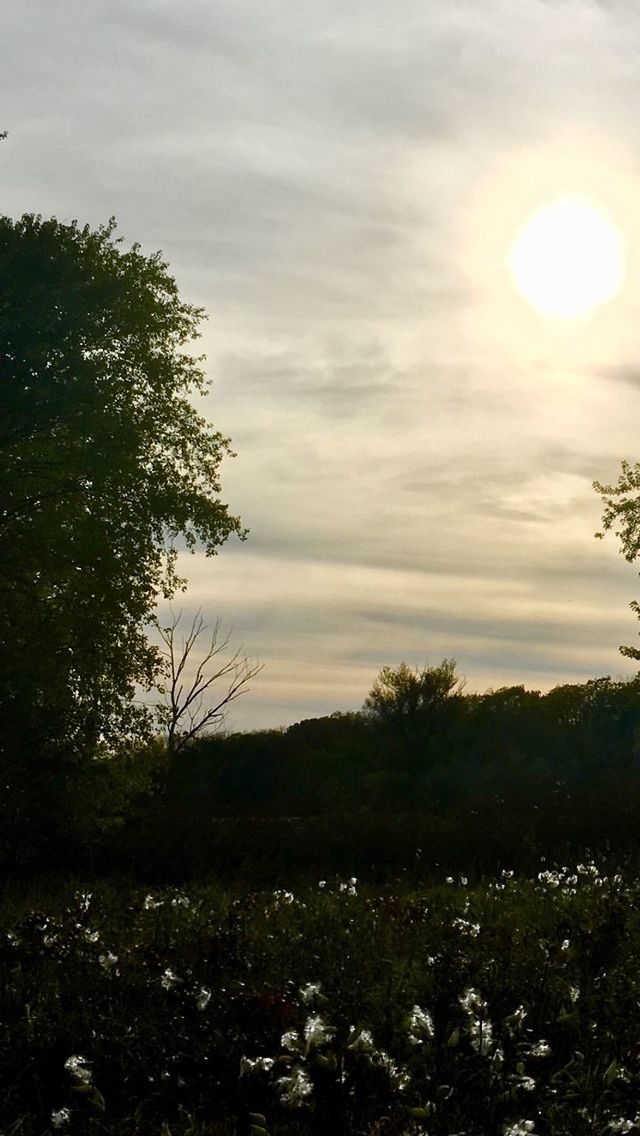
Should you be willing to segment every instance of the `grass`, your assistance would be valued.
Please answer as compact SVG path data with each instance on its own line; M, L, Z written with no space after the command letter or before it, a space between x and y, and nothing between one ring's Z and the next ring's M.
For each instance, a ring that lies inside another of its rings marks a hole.
M150 891L117 879L6 893L0 914L2 1132L23 1136L55 1132L179 1135L349 1133L364 1136L526 1136L640 1133L640 884L632 873L589 863L515 879L509 872L470 884L462 877L425 883L403 877L385 888L343 878L269 890L245 890L212 883Z

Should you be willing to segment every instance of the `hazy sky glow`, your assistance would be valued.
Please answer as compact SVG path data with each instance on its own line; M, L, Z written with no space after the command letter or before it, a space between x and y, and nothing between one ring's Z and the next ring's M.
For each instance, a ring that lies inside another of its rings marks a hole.
M234 626L233 641L266 665L229 720L236 729L283 724L337 709L359 708L381 665L455 657L471 691L520 682L537 689L605 674L628 676L637 670L616 648L636 641L637 624L627 605L640 586L612 540L595 542L601 511L590 482L616 480L621 458L640 459L640 69L640 8L634 0L406 0L125 0L8 0L3 10L2 121L10 136L0 149L1 211L14 217L29 211L97 225L115 213L123 238L165 253L184 298L207 308L203 347L214 384L203 410L232 440L238 456L223 467L223 497L251 529L247 543L231 542L215 557L184 560L191 584L185 606ZM505 258L515 234L534 210L567 195L586 197L609 217L624 244L625 280L619 292L586 320L558 321L537 314L513 288Z

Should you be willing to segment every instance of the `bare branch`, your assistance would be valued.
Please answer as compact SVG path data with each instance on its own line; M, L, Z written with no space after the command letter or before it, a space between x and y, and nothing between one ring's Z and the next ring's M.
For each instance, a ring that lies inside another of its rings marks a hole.
M179 643L177 634L182 618L181 609L167 627L161 627L156 623L163 646L160 650L167 682L158 688L164 700L156 706L156 713L167 734L167 746L170 760L185 749L188 744L212 726L219 728L224 720L228 705L246 692L247 684L263 669L261 664L251 662L237 651L227 659L221 658L229 645L230 634L223 635L221 622L218 618L211 629L198 610L187 632L183 633ZM208 644L192 670L191 665L202 637L208 633ZM214 693L214 686L222 684L221 690Z

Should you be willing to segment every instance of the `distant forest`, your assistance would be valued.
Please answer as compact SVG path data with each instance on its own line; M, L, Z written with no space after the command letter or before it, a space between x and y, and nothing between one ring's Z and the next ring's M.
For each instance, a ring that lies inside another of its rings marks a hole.
M454 691L430 708L422 722L418 704L413 723L405 705L395 719L379 714L369 703L361 713L339 713L300 722L288 728L200 738L168 769L165 792L156 800L155 811L157 864L200 870L222 862L241 870L275 859L284 867L320 865L341 870L354 863L360 871L428 867L430 863L488 870L538 862L545 853L558 856L587 847L623 848L636 839L640 817L640 676L626 682L602 678L555 688L545 695L516 685L478 695ZM440 667L410 672L415 681L440 671Z
M447 699L433 711L428 740L408 741L404 722L384 724L363 713L336 713L326 717L304 720L284 730L267 730L201 738L172 770L171 797L190 811L198 807L214 815L315 815L396 809L443 814L460 805L480 801L508 801L512 807L534 795L543 803L548 795L571 795L587 787L593 792L613 779L640 775L640 679L623 682L602 678L579 685L561 685L544 695L520 686L507 687L480 695L460 693Z
M430 705L418 698L411 709L387 688L388 703L373 705L371 695L362 711L304 720L285 729L201 736L171 757L162 737L134 747L117 761L106 759L78 766L72 793L62 780L55 808L34 827L10 825L5 801L5 857L36 868L112 870L174 883L213 871L265 883L293 873L355 872L384 877L402 871L428 874L436 868L480 873L514 866L523 871L548 856L557 860L590 851L623 852L635 846L640 818L640 676L625 682L603 678L555 688L545 695L516 685L478 695L455 688ZM416 687L443 672L455 677L454 665L447 659L439 668L385 668L386 679L402 676Z

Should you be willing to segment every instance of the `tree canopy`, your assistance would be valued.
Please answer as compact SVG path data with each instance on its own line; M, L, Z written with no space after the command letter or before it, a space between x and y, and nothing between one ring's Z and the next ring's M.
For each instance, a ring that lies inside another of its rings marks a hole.
M239 521L220 500L219 467L231 444L193 407L192 397L208 389L201 361L188 351L205 313L184 302L161 254L144 255L136 243L127 251L120 247L113 220L95 230L27 214L17 221L0 216L0 476L3 487L0 518L0 752L8 762L63 749L68 756L132 726L131 698L137 683L150 686L159 665L158 653L147 641L145 629L159 596L171 596L178 586L173 541L213 554L232 533L245 536Z
M386 729L400 741L412 765L419 761L423 754L425 745L436 729L445 703L462 689L463 684L456 674L456 662L451 659L445 659L436 667L411 668L404 662L396 667L385 666L380 672L364 704L364 712L371 722Z
M620 542L620 551L627 561L633 563L640 555L640 463L632 464L625 460L621 463L621 472L616 485L604 485L597 481L593 482L593 487L602 498L604 507L602 520L603 531L595 534L598 539L602 539L605 532L613 530ZM635 659L640 659L640 649L629 646L621 646L620 650L623 655ZM640 619L640 602L632 601L630 606Z

